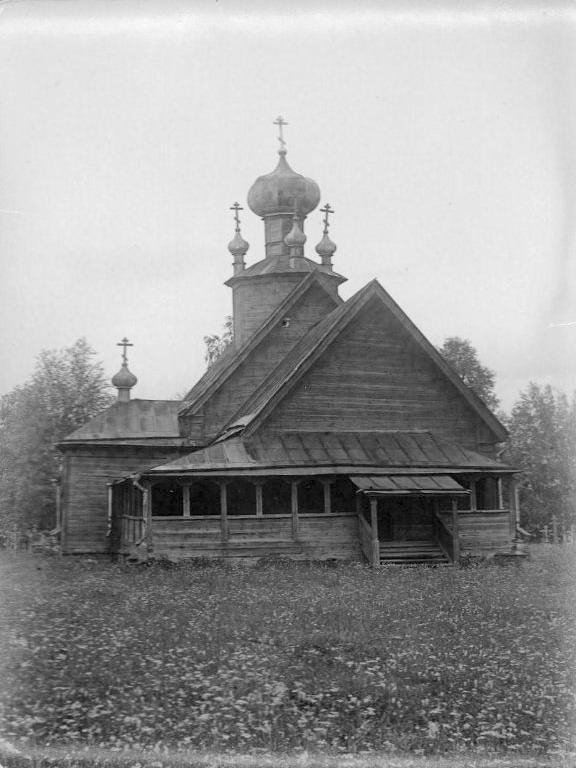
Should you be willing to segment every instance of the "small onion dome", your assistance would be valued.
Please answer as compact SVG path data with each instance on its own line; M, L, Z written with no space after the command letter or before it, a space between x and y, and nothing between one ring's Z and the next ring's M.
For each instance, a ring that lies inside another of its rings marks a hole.
M130 389L138 382L137 377L132 373L129 370L126 363L123 363L119 372L112 378L111 382L113 386L119 389Z
M285 244L291 248L292 247L302 246L303 247L307 239L301 227L299 220L295 216L293 223L293 225L290 231L284 239Z
M315 249L319 256L330 259L333 255L337 249L336 245L330 238L326 232L322 239L315 248Z
M238 229L232 241L228 245L228 250L235 258L240 257L244 257L247 252L249 248L249 243L243 239Z
M285 157L285 150L279 150L280 157L277 167L273 172L259 177L254 183L249 191L247 201L251 210L260 217L264 217L276 214L293 214L296 207L299 215L304 217L316 208L320 201L320 190L316 182L293 171L288 164Z

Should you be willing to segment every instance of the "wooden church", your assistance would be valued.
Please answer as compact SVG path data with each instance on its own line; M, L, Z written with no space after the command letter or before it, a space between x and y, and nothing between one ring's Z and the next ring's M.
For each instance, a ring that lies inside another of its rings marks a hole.
M372 563L452 563L465 554L487 554L510 549L515 535L517 514L513 470L498 459L507 430L463 382L375 279L344 302L338 288L346 279L333 269L335 246L328 235L330 206L324 206L324 233L313 259L305 255L304 221L320 202L319 185L289 167L280 118L279 161L274 171L257 179L248 193L248 207L264 221L264 257L249 266L244 262L249 247L240 234L239 205L235 206L236 233L228 247L233 257L233 274L227 282L233 297L233 342L181 401L131 399L136 378L128 369L125 340L122 368L112 381L118 392L117 402L59 444L65 458L62 485L62 549L65 554L92 553L178 559L204 557L284 557L308 559L348 559Z

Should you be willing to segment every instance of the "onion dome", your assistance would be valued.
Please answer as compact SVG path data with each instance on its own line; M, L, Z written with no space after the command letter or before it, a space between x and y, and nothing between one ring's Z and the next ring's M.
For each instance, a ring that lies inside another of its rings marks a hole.
M130 389L138 382L137 378L128 368L126 363L123 363L119 372L112 378L111 382L113 386L119 389Z
M239 230L237 230L233 239L228 245L228 249L231 254L235 257L235 261L238 257L242 258L245 256L249 248L249 243L243 239Z
M136 376L128 369L127 348L133 346L126 337L117 345L123 347L122 356L122 365L120 370L111 380L112 385L118 389L118 401L126 402L130 400L130 390L138 381Z
M284 239L284 241L290 248L295 247L303 247L306 242L307 238L302 230L300 222L298 218L294 217L292 229L289 232Z
M280 158L276 169L270 173L259 177L254 183L248 193L248 205L253 212L263 218L268 216L282 214L292 214L296 209L299 216L304 217L316 208L320 201L320 190L316 182L293 171L286 161L286 151L283 147L279 152Z
M330 265L333 255L337 249L337 247L327 233L323 235L322 239L315 248L316 251L321 258L322 264Z

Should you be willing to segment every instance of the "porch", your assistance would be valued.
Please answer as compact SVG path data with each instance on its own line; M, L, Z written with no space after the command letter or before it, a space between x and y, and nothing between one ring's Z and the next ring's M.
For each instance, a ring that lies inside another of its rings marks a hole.
M509 548L515 528L515 510L502 506L492 509L472 509L471 503L482 495L474 493L448 476L388 476L375 477L365 476L281 477L205 477L169 479L127 479L110 487L109 523L110 549L113 554L126 555L143 546L156 556L179 560L188 558L269 557L283 556L298 559L364 559L374 566L391 562L436 564L457 562L462 553L480 553ZM410 491L397 485L412 486Z

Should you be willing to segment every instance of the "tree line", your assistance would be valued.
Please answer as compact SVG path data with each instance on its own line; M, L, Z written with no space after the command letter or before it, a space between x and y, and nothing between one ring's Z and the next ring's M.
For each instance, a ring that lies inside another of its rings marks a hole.
M34 526L47 530L53 527L55 519L55 495L53 482L61 472L61 457L56 444L114 401L102 366L88 342L82 338L71 346L60 350L45 350L38 356L33 374L25 384L16 387L0 399L0 544L3 530L15 524L23 528ZM536 535L555 518L561 528L567 529L576 522L576 392L570 400L566 394L549 386L532 383L519 396L509 414L499 410L495 373L480 362L476 350L469 341L456 337L447 338L439 351L460 377L498 416L510 432L510 438L503 460L520 470L520 498L522 527ZM205 338L207 364L211 365L228 347L232 338L231 321L227 320L222 336L214 335Z

